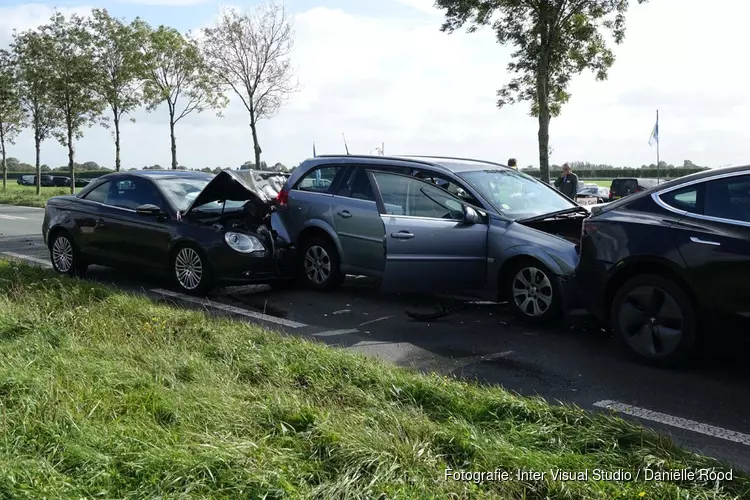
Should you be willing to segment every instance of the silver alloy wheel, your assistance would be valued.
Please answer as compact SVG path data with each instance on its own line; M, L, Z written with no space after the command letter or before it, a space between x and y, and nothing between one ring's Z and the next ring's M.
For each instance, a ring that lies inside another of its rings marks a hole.
M535 267L527 267L520 270L515 276L512 283L512 296L515 304L523 313L529 316L540 316L547 312L552 305L553 297L553 289L551 281L544 271Z
M63 273L67 273L71 270L73 263L73 249L70 240L65 236L58 236L53 243L52 256L56 269Z
M199 255L193 248L185 247L179 251L175 259L175 269L176 277L180 285L188 290L192 290L198 287L201 281L203 274L203 268L201 259Z
M317 284L325 283L331 277L331 261L330 257L324 248L317 245L313 245L306 251L304 262L304 267L307 278Z

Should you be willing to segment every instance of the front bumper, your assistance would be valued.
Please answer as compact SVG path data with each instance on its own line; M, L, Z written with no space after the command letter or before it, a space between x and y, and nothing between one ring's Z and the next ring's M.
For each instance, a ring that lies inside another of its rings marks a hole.
M284 248L276 250L276 256L269 251L261 255L254 255L242 254L227 247L215 248L208 254L214 281L218 284L266 284L272 282L294 279L296 270L296 252L294 248Z

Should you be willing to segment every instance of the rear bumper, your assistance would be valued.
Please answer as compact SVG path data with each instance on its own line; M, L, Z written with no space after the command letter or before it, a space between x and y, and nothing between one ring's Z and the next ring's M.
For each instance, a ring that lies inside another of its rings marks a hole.
M578 290L579 307L582 307L598 319L605 322L607 314L604 298L604 288L601 279L601 274L597 273L591 274L583 272L579 269L575 276Z
M565 313L582 307L581 295L577 278L573 276L568 277L564 276L558 276L557 278L562 298L562 306Z

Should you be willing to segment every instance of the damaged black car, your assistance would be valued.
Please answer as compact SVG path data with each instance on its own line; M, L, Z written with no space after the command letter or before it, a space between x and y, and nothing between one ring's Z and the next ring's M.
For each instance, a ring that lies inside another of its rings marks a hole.
M146 171L115 173L102 176L75 195L53 197L47 203L42 229L53 267L58 273L81 276L89 265L100 265L152 274L156 273L170 277L181 291L193 294L203 294L213 287L223 285L264 284L283 286L294 277L296 259L293 246L273 228L273 202L266 194L257 192L233 171L225 170L216 175L186 171Z

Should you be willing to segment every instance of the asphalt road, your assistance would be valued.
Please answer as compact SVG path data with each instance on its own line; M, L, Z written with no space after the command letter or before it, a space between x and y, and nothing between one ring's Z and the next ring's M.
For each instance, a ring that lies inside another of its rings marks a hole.
M525 395L537 395L595 410L608 406L663 433L670 434L680 444L692 450L724 460L736 468L750 470L750 363L750 344L733 344L723 348L692 368L677 370L660 370L639 365L622 355L606 330L585 314L576 314L552 328L532 327L514 319L505 305L456 302L454 313L432 323L415 321L405 314L407 309L425 305L423 301L381 294L371 279L350 277L339 291L328 294L299 290L273 292L264 286L223 288L202 299L174 296L171 284L95 266L87 274L87 279L110 283L129 291L144 291L156 298L167 299L261 323L289 334L302 335L399 364L496 384ZM0 205L0 257L13 257L48 266L49 256L39 232L44 211Z

